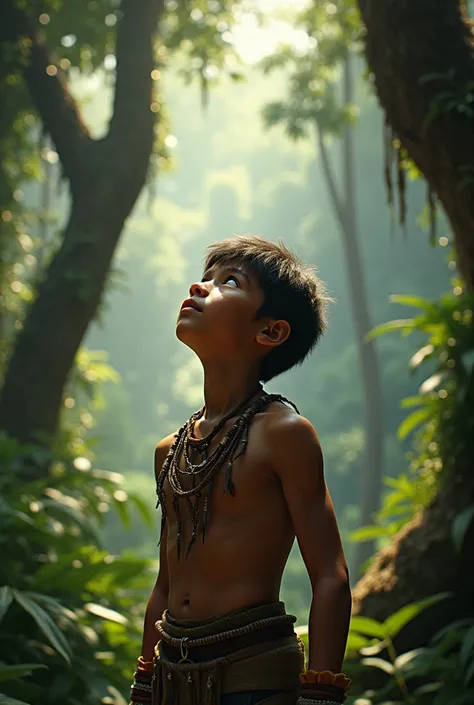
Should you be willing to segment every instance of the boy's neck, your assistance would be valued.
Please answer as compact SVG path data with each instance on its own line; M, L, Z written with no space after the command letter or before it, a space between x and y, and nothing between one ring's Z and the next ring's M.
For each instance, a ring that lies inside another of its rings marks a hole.
M241 367L237 364L228 364L221 362L217 363L204 365L204 390L205 412L204 419L213 425L240 404L252 391L257 389L258 381L258 370Z

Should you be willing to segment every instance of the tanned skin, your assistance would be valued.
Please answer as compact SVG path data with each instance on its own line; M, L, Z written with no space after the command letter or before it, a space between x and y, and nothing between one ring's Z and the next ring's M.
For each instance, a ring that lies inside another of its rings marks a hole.
M280 403L273 403L255 416L249 430L248 444L244 454L234 461L233 476L236 492L234 497L224 493L223 472L215 478L210 517L205 543L199 537L187 558L177 559L176 537L177 523L171 503L172 495L167 480L164 487L168 516L160 552L159 574L147 606L142 656L151 661L158 636L153 626L167 607L175 618L209 618L251 605L279 600L282 574L296 536L311 583L313 595L309 617L309 668L339 672L342 665L350 616L351 600L347 569L333 507L324 479L322 452L316 433L310 422ZM184 308L178 317L177 336L197 353L204 367L205 416L196 423L195 433L197 437L207 435L220 419L246 397L257 383L260 361L272 348L283 343L291 333L288 322L271 319L256 319L255 315L264 298L254 274L238 266L206 272L202 282L193 285L189 292L200 310ZM157 477L174 438L172 434L160 442L155 451L155 473ZM191 520L186 507L182 507L181 547L185 550L191 534ZM211 445L211 452L236 420L231 418Z

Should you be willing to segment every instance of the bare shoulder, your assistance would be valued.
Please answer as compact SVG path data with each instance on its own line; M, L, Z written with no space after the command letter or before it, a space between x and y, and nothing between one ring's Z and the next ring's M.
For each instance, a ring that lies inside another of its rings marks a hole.
M261 439L265 444L273 467L280 473L288 472L297 473L310 466L316 472L323 470L323 460L321 446L316 430L310 421L290 407L277 402L270 404L267 411L263 416L261 428L263 433Z
M169 435L164 438L156 445L154 453L154 461L155 475L157 476L176 437L176 433L174 433Z
M311 422L306 418L296 412L293 408L278 402L272 402L262 416L262 431L265 435L266 440L271 440L271 442L297 444L301 442L306 443L315 443L319 444L318 436Z

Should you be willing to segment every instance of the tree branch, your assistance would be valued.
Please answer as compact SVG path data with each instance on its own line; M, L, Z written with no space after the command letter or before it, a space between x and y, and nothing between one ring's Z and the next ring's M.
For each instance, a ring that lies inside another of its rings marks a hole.
M468 285L474 289L474 115L471 104L466 100L474 80L473 38L461 0L416 0L358 0L366 32L366 52L370 68L373 73L378 96L388 120L401 142L436 192L450 220L454 234L460 270ZM440 103L440 95L451 92L453 100Z
M0 42L4 44L11 43L26 51L26 57L19 62L29 91L46 129L53 141L62 164L64 172L70 183L73 192L84 161L84 151L91 141L87 128L81 119L79 108L70 93L59 70L55 75L48 75L47 68L54 65L45 47L39 39L25 12L17 6L16 0L5 0L2 10L2 20L0 34Z
M141 0L132 6L132 0L124 0L117 43L118 64L114 114L107 137L99 142L93 142L93 159L83 157L76 176L77 184L72 200L70 218L65 230L62 244L54 257L18 336L13 354L9 363L0 397L0 427L13 437L25 443L39 439L44 443L50 442L57 428L64 387L80 343L99 304L104 285L123 226L145 182L154 136L154 113L150 110L153 58L153 39L164 0ZM73 121L67 105L64 119L69 121L64 133L73 134ZM70 156L65 143L61 160Z
M137 11L136 0L123 0L121 4L121 18L118 24L116 48L117 65L113 115L111 119L107 140L112 143L123 139L123 134L127 134L128 139L120 144L120 149L125 149L132 158L135 150L136 131L143 130L145 126L152 127L156 116L150 109L153 83L151 73L154 67L154 45L153 38L164 7L164 0L140 0L140 11ZM147 75L149 80L137 80L137 76L143 77Z

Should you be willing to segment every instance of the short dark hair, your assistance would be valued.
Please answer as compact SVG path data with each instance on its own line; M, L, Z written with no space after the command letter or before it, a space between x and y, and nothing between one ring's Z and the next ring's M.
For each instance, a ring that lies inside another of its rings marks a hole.
M239 263L255 275L264 293L264 302L257 313L257 318L268 317L287 320L291 327L290 336L285 342L273 349L263 358L260 373L260 379L265 382L302 363L316 345L326 329L326 317L325 313L327 298L324 285L318 278L313 267L306 264L281 241L277 244L256 235L247 235L232 237L212 244L208 247L204 265L206 270L216 266L226 266Z

